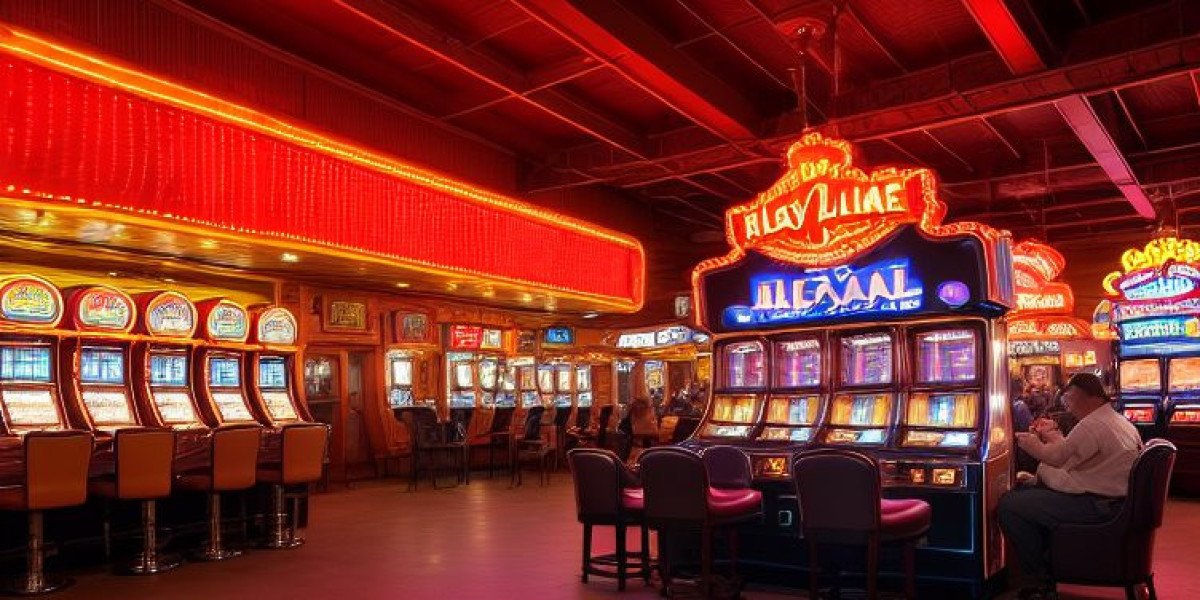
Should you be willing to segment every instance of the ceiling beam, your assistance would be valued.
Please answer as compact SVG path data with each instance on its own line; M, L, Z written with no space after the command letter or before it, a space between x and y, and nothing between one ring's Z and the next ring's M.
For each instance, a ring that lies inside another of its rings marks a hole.
M756 137L759 118L753 104L733 88L676 48L656 30L611 0L513 0L516 5L588 54L610 65L632 83L700 126L727 141L749 140Z
M875 105L871 110L847 115L820 127L826 132L854 141L879 140L928 128L934 129L1047 105L1077 93L1094 94L1144 85L1200 70L1200 35L1194 34L1130 52L1057 68L1009 80L961 90L952 89L953 74L943 69L947 90L943 95L907 103ZM733 162L731 149L692 129L672 134L671 151L655 153L649 161L625 160L613 156L604 146L587 145L557 154L524 180L524 188L535 190L546 188L560 189L600 181L621 180L623 185L635 185L638 181L662 177L665 165L672 171L695 173L724 169ZM803 131L798 121L781 119L759 139L759 156L751 160L755 163L781 161L785 148ZM873 88L903 89L910 86L929 86L932 72L922 71L877 83Z
M532 94L527 92L532 86L528 77L476 48L471 48L462 42L447 38L444 32L403 9L399 4L377 0L333 0L339 5L372 25L393 35L407 44L416 47L495 88L507 96L527 104L607 144L635 157L644 157L644 141L640 136L562 93L547 88Z
M964 5L993 47L1014 75L1025 75L1045 70L1046 64L1006 4L1004 0L963 0Z

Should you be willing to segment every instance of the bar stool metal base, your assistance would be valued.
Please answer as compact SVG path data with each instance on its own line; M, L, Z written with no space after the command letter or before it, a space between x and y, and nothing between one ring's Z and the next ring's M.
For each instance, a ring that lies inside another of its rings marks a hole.
M203 562L210 562L230 559L242 555L241 551L224 547L222 539L222 532L220 494L216 493L209 493L209 539L205 545L190 556L192 560Z
M165 556L156 552L148 556L144 552L138 555L121 567L118 572L124 575L151 575L166 572L174 569L182 565L182 560L177 557L169 555Z
M299 502L298 498L293 498L291 517L286 509L286 500L283 485L272 485L272 514L268 515L269 523L269 530L266 538L258 544L259 548L276 550L298 548L304 544L305 540L296 534L299 509Z
M6 580L0 590L4 595L23 596L43 595L57 591L69 586L74 582L71 578L55 574L46 573L44 569L44 544L43 515L41 511L31 511L28 515L27 556L26 575Z

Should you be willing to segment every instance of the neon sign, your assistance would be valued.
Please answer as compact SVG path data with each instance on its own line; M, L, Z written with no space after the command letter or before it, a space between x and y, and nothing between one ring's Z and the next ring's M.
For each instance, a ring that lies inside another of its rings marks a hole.
M1060 276L1066 265L1065 258L1055 249L1041 242L1033 240L1025 240L1014 246L1013 257L1014 281L1016 285L1016 309L1009 314L1008 332L1011 339L1067 339L1088 337L1089 330L1088 323L1074 317L1074 296L1071 287L1067 284L1053 280Z
M723 320L726 327L743 328L766 324L788 323L840 316L854 315L896 314L919 310L923 304L923 284L910 273L909 259L893 259L854 269L847 266L808 270L802 275L785 277L770 275L755 278L751 280L753 306L731 306L725 309Z
M110 288L98 287L85 290L79 293L77 300L76 318L80 329L88 329L122 331L127 331L132 327L133 317L133 307L131 299L121 292Z
M209 339L216 340L224 340L241 342L245 340L248 334L248 321L247 314L244 308L228 300L219 300L211 309L206 320L206 329Z
M58 290L46 280L32 276L21 276L5 281L0 289L0 313L5 321L30 325L53 326L57 324L62 314L62 299Z
M1170 317L1144 320L1120 324L1119 328L1122 340L1127 342L1154 341L1173 338L1195 338L1200 337L1200 319L1193 317Z
M164 336L190 337L194 332L196 320L196 310L190 301L181 294L174 292L164 292L151 299L146 307L146 329L151 335Z

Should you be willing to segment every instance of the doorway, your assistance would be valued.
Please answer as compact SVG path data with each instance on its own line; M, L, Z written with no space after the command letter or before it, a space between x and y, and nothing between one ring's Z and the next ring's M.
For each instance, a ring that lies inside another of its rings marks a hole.
M373 352L362 350L323 348L309 348L304 361L304 384L310 412L317 421L331 425L330 465L331 479L348 480L374 476L374 470L368 425L370 395L375 391L371 369Z

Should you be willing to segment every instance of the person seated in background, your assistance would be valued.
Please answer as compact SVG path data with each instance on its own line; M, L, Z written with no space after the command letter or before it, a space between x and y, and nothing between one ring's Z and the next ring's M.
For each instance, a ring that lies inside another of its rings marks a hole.
M1001 526L1016 552L1021 570L1021 599L1055 598L1056 594L1048 577L1046 541L1051 531L1060 524L1080 524L1104 522L1116 514L1127 492L1129 474L1141 450L1141 440L1136 428L1114 409L1099 378L1087 372L1071 377L1062 396L1067 409L1079 421L1065 437L1055 420L1043 417L1034 422L1030 432L1016 432L1017 446L1039 462L1036 473L1018 472L1018 486L1001 497L998 511Z

